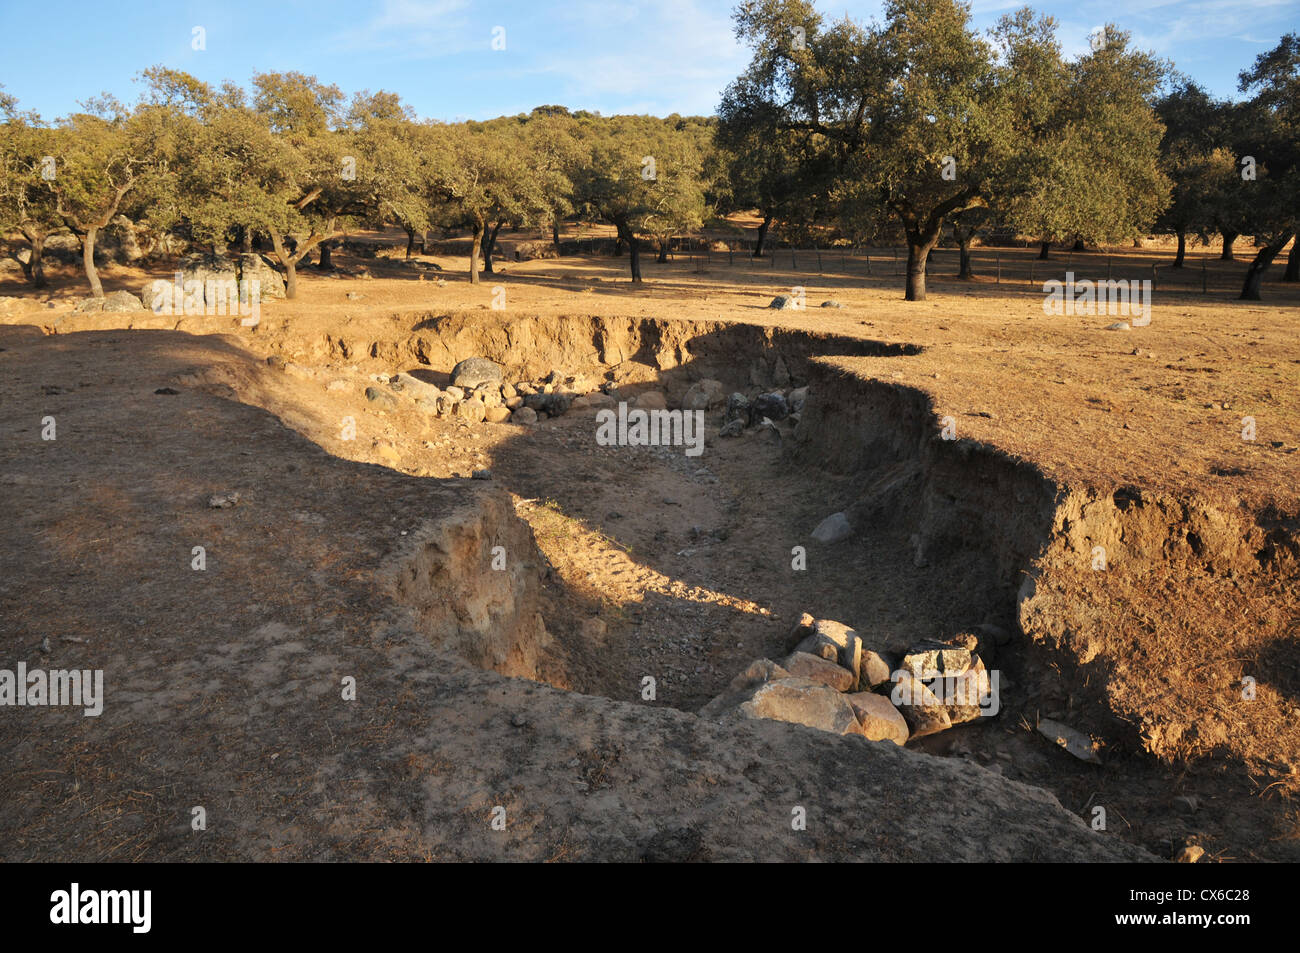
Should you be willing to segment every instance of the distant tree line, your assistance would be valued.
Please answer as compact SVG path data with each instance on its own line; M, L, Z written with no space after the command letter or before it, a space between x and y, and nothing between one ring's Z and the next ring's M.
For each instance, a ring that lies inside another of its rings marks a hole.
M947 229L960 249L961 277L971 277L970 245L979 234L1012 233L1040 243L1043 258L1054 243L1113 245L1156 230L1178 237L1175 267L1183 267L1187 239L1222 235L1227 258L1238 235L1254 235L1257 247L1241 296L1258 299L1266 269L1300 227L1300 41L1291 33L1240 76L1241 102L1219 102L1111 25L1093 38L1091 52L1069 61L1062 55L1053 20L1023 8L981 35L971 27L969 9L954 0L889 0L880 23L825 22L808 0L745 0L734 13L738 36L754 51L750 66L726 89L716 117L605 116L553 106L484 122L420 122L393 92L345 94L338 88L297 72L255 74L249 90L228 82L217 88L177 70L155 67L142 72L143 94L131 108L107 96L82 103L82 111L48 124L0 90L0 230L23 247L22 268L34 288L46 286L42 255L48 238L59 231L77 237L91 294L103 296L94 250L105 229L122 222L156 235L173 235L212 254L260 250L278 264L293 298L299 265L315 251L326 268L333 244L350 229L395 225L406 232L408 257L431 229L468 231L470 280L490 269L501 228L542 228L560 253L560 222L575 219L612 226L634 282L640 281L643 250L666 257L670 241L733 212L757 210L760 220L754 255L764 255L775 223L789 239L864 244L897 234L908 247L906 298L924 299L927 258ZM1284 278L1300 279L1294 244Z

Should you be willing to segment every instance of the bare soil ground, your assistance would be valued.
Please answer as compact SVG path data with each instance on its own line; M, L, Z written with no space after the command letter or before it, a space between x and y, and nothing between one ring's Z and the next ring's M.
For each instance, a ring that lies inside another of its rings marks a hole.
M1110 831L1165 858L1191 839L1222 860L1296 858L1300 831L1293 798L1300 755L1300 655L1297 575L1300 288L1269 282L1264 304L1232 300L1233 263L1207 263L1207 293L1160 270L1150 327L1105 331L1117 316L1044 316L1041 283L1046 277L1150 277L1154 255L1084 253L1042 264L1028 250L1000 250L1001 280L953 281L942 253L932 265L929 301L905 304L888 252L866 260L828 253L756 266L724 252L645 265L647 283L629 285L623 260L586 257L497 263L497 273L471 286L459 257L420 256L441 269L445 285L396 259L335 255L339 271L305 275L295 302L266 302L257 329L223 318L67 314L79 292L74 272L54 271L54 291L2 316L72 344L98 328L151 328L149 374L182 394L98 397L100 434L132 431L126 422L203 395L263 408L333 457L364 464L332 508L392 512L393 525L454 508L473 469L489 465L546 557L536 602L556 643L527 673L559 687L636 703L646 674L658 681L657 706L695 711L753 657L784 655L789 625L803 611L879 632L895 645L989 621L1030 635L1003 659L1009 705L1000 717L917 743L1049 790L1084 819L1106 805ZM242 589L216 615L215 653L257 654L241 634L268 624L254 609L291 601L304 616L280 624L307 629L371 598L359 558L387 556L315 522L334 512L305 504L296 523L289 500L311 496L310 477L257 457L259 471L222 476L222 461L245 455L237 445L203 446L197 436L175 447L149 447L149 460L175 458L153 501L275 483L290 510L222 530L225 511L160 511L71 474L56 507L29 487L12 440L6 454L12 520L49 548L41 572L92 561L101 583L163 614L150 622L180 632L202 602L122 535L185 518L186 539L226 532L244 553L224 577ZM608 372L627 395L658 386L675 396L706 373L743 388L759 349L737 350L729 368L723 327L739 323L806 334L804 374L828 399L812 436L785 428L780 443L719 439L712 419L707 453L691 459L677 449L597 447L591 415L576 412L533 428L443 421L406 409L379 414L361 396L370 374L414 370L436 375L476 349L523 368L533 351ZM1000 520L1032 540L1013 479L1002 510L978 495L984 525L967 540L932 532L936 507L960 512L963 478L995 496L1007 477L971 448L988 448L1050 489L1041 538L1014 573L1036 566L1038 591L1019 601L1008 555L978 559ZM58 596L32 603L34 579L18 584L23 555L8 551L7 639L26 650L48 633L119 643L136 638L127 604L108 612L70 577L49 586ZM135 333L93 337L106 359L45 364L47 413L72 419L130 354ZM622 363L594 359L587 317L610 323L690 319L716 344L629 354ZM874 508L874 524L834 551L812 549L808 572L791 571L790 552L828 512ZM1031 730L1040 714L1080 725L1111 741L1104 767L1076 763ZM303 564L358 582L356 596L295 591ZM918 455L926 461L926 501L895 495L888 478ZM137 291L167 269L105 269L105 289ZM102 462L130 476L140 448L101 436ZM964 455L935 466L941 418L952 417ZM808 311L768 311L771 296L803 287ZM303 649L329 659L339 651L340 626ZM1106 573L1089 569L1092 546L1104 538L1112 560ZM168 642L166 663L182 667L194 640ZM915 395L916 421L880 394ZM292 366L275 374L247 359L275 354ZM851 464L835 457L836 441L862 448ZM1198 795L1196 813L1177 812L1174 796ZM92 770L132 774L110 754ZM1240 679L1256 678L1258 698L1242 702ZM533 349L523 329L561 341ZM1241 439L1244 416L1255 418L1256 440ZM346 417L357 420L356 440L340 436ZM99 845L105 856L132 856L128 848ZM147 651L120 664L157 663ZM10 346L31 360L27 339ZM505 313L491 308L504 287Z

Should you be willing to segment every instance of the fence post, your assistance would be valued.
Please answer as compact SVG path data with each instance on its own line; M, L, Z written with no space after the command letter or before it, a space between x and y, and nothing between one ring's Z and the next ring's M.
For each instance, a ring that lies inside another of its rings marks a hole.
M996 268L996 284L1000 284L1000 250L995 251Z
M1202 290L1203 294L1207 294L1207 276L1205 259L1203 257L1202 262Z
M1031 261L1029 277L1029 283L1032 287L1034 284L1034 274L1036 265L1036 261L1031 257Z

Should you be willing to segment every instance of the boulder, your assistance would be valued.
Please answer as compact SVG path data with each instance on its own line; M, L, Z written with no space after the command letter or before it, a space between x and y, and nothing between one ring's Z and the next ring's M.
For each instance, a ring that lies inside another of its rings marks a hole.
M921 680L915 678L905 670L900 669L894 673L894 684L889 699L903 716L910 729L910 737L914 739L949 729L952 723L945 707Z
M910 734L906 720L898 709L885 696L871 692L859 692L845 696L862 726L864 736L870 741L891 741L900 746L906 744Z
M526 406L521 406L514 409L510 417L511 423L526 425L533 425L537 423L538 418L536 411Z
M706 378L691 385L684 397L682 403L682 408L686 410L701 410L708 411L723 404L727 397L724 385L720 381Z
M702 717L716 718L733 710L749 698L757 687L767 682L790 677L790 673L767 658L753 660L742 672L735 676L723 692L701 708L699 713Z
M488 407L485 412L485 420L494 423L501 423L510 419L512 415L511 410L504 406L499 405L492 407Z
M791 414L801 413L806 402L809 387L805 386L794 389L791 393L788 400Z
M256 253L244 253L239 256L238 265L239 279L249 282L258 281L258 299L279 298L286 298L286 289L284 280L269 260Z
M744 424L743 420L738 419L727 422L719 431L719 437L738 437L742 435L744 431Z
M991 683L982 660L975 655L969 668L960 675L937 678L929 686L946 708L952 724L959 724L976 720L982 713L981 703L990 697Z
M457 414L460 418L465 419L473 423L482 422L485 418L487 409L481 400L475 398L471 398L459 403L457 407Z
M737 392L731 394L728 399L724 418L725 422L740 421L743 427L749 418L749 400L742 394Z
M377 387L372 386L366 388L365 395L368 401L383 409L393 409L396 405L396 400L391 394Z
M643 392L637 396L633 405L635 409L646 410L667 410L667 401L663 392L651 390Z
M856 681L855 674L834 661L804 652L794 652L778 664L794 677L805 678L821 683L840 692L850 691Z
M822 302L820 307L825 308L831 308L840 309L844 308L844 305L836 299L829 299Z
M925 680L946 676L960 675L972 666L972 646L937 641L921 643L909 650L901 660L901 667L915 677Z
M203 290L191 300L189 290L185 294L182 302L172 301L173 313L192 313L195 308L203 308L203 313L214 314L221 310L228 314L232 313L231 305L231 289L234 289L237 314L239 274L236 261L204 255L189 255L177 264L182 276L183 285L187 285L192 281L199 281Z
M873 689L890 681L892 669L891 665L880 655L874 651L864 650L861 657L858 684L864 690Z
M837 512L822 520L811 534L814 541L826 545L837 543L847 538L853 534L853 529L844 512Z
M461 361L454 366L451 373L451 384L459 387L472 389L481 384L487 383L499 385L502 380L502 367L496 363L486 358L475 357Z
M81 300L74 310L78 313L102 312L111 313L121 313L141 311L146 309L140 298L126 291L118 291L109 294L102 298L89 297Z
M782 295L778 295L772 299L768 307L772 309L784 310L797 309L797 304L793 296Z
M768 392L758 396L749 406L749 421L751 425L759 422L765 418L775 422L783 419L789 415L789 408L784 395L779 392Z
M856 680L860 670L863 647L862 642L856 631L841 623L831 620L814 620L810 626L805 626L801 618L801 625L795 629L795 634L806 633L795 648L795 652L803 652L833 662L843 668Z
M445 388L445 393L450 396L453 400L458 401L464 400L466 397L466 391L460 387L452 385Z
M810 679L792 677L766 682L756 688L748 699L739 705L737 711L741 717L774 720L797 724L840 735L861 733L862 728L852 707L842 693Z
M436 386L404 372L400 372L390 379L389 385L393 389L401 392L415 399L435 400L442 393Z

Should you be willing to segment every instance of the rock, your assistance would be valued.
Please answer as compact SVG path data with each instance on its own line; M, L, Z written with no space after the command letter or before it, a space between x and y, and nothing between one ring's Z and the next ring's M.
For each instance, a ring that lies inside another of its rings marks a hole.
M505 399L504 403L507 408L513 411L523 406L524 402L524 397L516 395L509 398Z
M893 674L895 683L890 695L890 700L904 717L910 729L910 738L915 739L951 728L951 720L945 708L924 683L901 668Z
M820 307L825 308L843 309L845 307L842 303L835 299L829 299L822 302Z
M864 690L873 689L878 686L889 682L891 678L892 667L876 651L864 650L859 667L859 677L858 684Z
M404 393L413 398L423 398L427 400L434 400L443 393L434 385L405 372L401 372L390 379L390 387Z
M1173 805L1175 809L1181 813L1188 814L1193 814L1199 809L1199 798L1193 795L1180 795L1173 798Z
M492 387L485 385L481 385L473 391L473 396L483 402L486 408L491 408L502 406L502 399L498 388Z
M510 421L515 424L528 425L535 425L538 419L537 414L533 409L525 406L521 406L513 410L510 416Z
M646 410L667 410L667 401L665 395L660 391L647 391L640 394L636 399L633 406L637 409Z
M367 400L381 408L388 409L393 409L396 405L396 400L390 393L374 386L366 387L365 394Z
M349 300L360 300L364 298L364 295L358 292L347 292L345 297Z
M833 662L846 670L854 679L850 686L856 683L860 670L863 647L861 639L856 631L841 623L831 620L814 620L810 626L805 626L802 619L794 634L808 632L795 647L794 652L803 652Z
M770 392L759 395L749 407L749 418L751 425L765 418L775 422L783 419L789 415L788 405L783 394L779 392Z
M731 394L728 399L724 419L728 423L738 420L744 425L749 420L749 400L742 394L737 392Z
M455 413L459 403L453 397L448 394L442 394L434 400L433 405L435 414L439 417L445 417L450 416Z
M475 480L491 480L493 477L492 471L488 468L474 469L470 477Z
M900 665L913 676L927 681L934 678L959 675L971 668L972 658L970 650L963 645L954 646L943 643L922 643L908 651L902 658Z
M240 501L240 493L236 492L220 494L211 496L208 501L209 508L229 508L234 506Z
M278 298L286 298L286 289L284 279L268 259L256 253L242 253L238 260L238 273L241 280L252 282L256 279L259 299ZM249 286L251 295L251 283Z
M796 414L801 413L806 402L808 391L808 386L793 389L788 400L791 414Z
M1100 764L1101 760L1096 743L1088 735L1061 723L1048 718L1040 718L1037 728L1038 732L1080 760L1090 763Z
M767 682L790 677L790 673L772 661L763 658L754 660L742 672L735 676L723 692L701 708L699 713L702 717L715 718L735 709L750 696L755 688Z
M1116 322L1106 327L1106 330L1123 331L1131 330L1130 326L1128 322Z
M100 298L91 297L82 299L74 309L75 313L93 313L97 312L114 313L123 313L141 311L146 309L140 298L126 291L117 291Z
M466 391L460 387L453 385L445 388L445 393L451 396L453 400L458 401L464 400L466 397Z
M796 309L797 304L793 296L779 295L772 299L768 307L772 309L785 310Z
M451 373L451 384L460 387L472 389L480 384L486 383L499 384L502 380L502 367L489 359L476 357L463 360L454 366Z
M744 431L744 422L738 419L727 422L719 431L719 437L738 437L742 435Z
M473 423L481 422L485 419L486 413L486 408L482 401L476 398L471 398L459 403L457 407L457 414L460 418L465 419Z
M789 387L791 382L791 376L787 366L782 357L778 354L774 363L773 370L773 383L778 388L784 389Z
M614 407L616 402L612 396L598 392L582 395L573 398L571 405L572 409L579 410L604 409Z
M1197 863L1205 854L1204 848L1200 847L1199 845L1189 844L1180 849L1173 859L1174 863Z
M840 735L861 733L862 728L853 709L844 695L820 683L804 678L789 677L764 683L754 690L748 699L736 708L739 715L746 718L767 719L802 725Z
M782 443L782 438L780 432L772 421L764 417L756 430L755 437L758 441L765 444L778 446Z
M852 535L853 529L844 512L837 512L824 519L812 532L812 539L817 542L826 545L837 543Z
M854 686L856 679L854 674L834 661L829 661L824 658L804 652L794 652L779 663L791 676L809 679L823 684L840 692L847 692Z
M977 720L983 713L982 705L990 696L990 682L983 662L978 656L974 656L968 669L960 675L937 678L930 687L946 708L953 725Z
M712 379L705 378L691 385L682 401L682 409L687 410L711 410L725 402L727 397L724 385L719 381Z
M512 415L510 408L504 406L488 407L485 412L485 421L493 423L502 423L511 419Z
M602 644L607 634L607 625L601 618L592 616L583 620L580 627L580 632L584 641L590 644Z
M863 728L863 734L870 741L892 741L900 746L906 744L910 734L906 720L896 707L885 696L871 692L858 692L846 696L858 719Z

